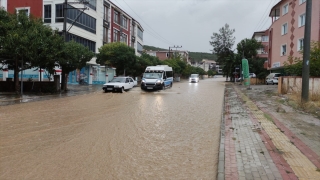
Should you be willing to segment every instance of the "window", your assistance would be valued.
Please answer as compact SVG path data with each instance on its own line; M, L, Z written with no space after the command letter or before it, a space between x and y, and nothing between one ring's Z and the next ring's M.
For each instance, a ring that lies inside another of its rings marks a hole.
M120 38L121 38L120 41L126 43L127 45L127 35L126 34L122 34Z
M286 23L282 25L282 30L281 35L283 35L287 34L288 30L288 24Z
M305 13L299 16L299 22L297 23L299 23L298 27L304 26L305 24Z
M138 41L137 46L137 50L138 52L142 52L143 51L143 47Z
M127 28L127 18L123 16L122 21L122 25L126 30Z
M104 18L103 16L104 20L108 21L108 7L106 6L104 6Z
M28 17L30 13L30 7L23 7L21 8L16 8L17 13L21 13L19 14L23 13L27 15Z
M95 42L81 37L70 33L67 33L66 41L68 42L69 41L74 40L74 41L83 45L89 48L89 50L92 50L90 51L95 52L95 48L96 44Z
M81 13L81 11L77 9L75 9L71 6L69 5L66 7L70 8L67 12L67 22L87 31L91 32L92 33L96 33L96 19L92 17L85 13ZM56 20L60 18L57 14L56 16ZM58 21L60 22L63 22L63 15L61 18L62 21ZM81 14L79 17L77 16L80 14ZM77 21L73 21L76 19L77 19ZM60 13L63 14L63 13L64 12Z
M44 23L51 23L51 5L44 5Z
M56 15L55 22L63 22L64 20L63 5L64 4L56 4Z
M283 6L282 11L282 15L284 15L288 13L288 6L289 8L288 4L287 4Z
M119 41L118 37L119 37L118 33L119 34L118 30L114 29L113 38L114 43L115 42Z
M116 11L114 11L114 22L118 24L119 24L119 13Z
M263 43L264 42L268 42L269 41L268 36L264 36L264 35L261 37Z
M301 4L307 1L305 0L299 0L299 4Z
M297 50L299 51L303 50L304 40L304 38L300 38L302 39L298 39L298 43Z
M286 54L286 45L287 44L281 46L281 56L285 56Z
M138 29L138 36L142 41L143 39L143 32L139 27Z
M104 27L103 28L103 41L104 43L108 43L108 28Z

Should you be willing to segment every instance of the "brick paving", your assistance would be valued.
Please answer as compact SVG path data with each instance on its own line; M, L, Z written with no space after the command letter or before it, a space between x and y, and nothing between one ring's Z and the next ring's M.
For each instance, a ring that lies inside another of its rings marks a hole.
M279 179L306 179L315 180L320 179L320 174L318 165L319 163L317 154L311 151L302 141L297 138L277 120L270 120L265 117L266 110L262 111L259 107L240 91L237 86L227 85L225 93L225 115L224 113L225 128L222 128L222 135L221 143L224 148L224 154L220 153L225 158L224 167L224 179L249 179L260 179L264 180ZM221 175L217 179L223 179Z

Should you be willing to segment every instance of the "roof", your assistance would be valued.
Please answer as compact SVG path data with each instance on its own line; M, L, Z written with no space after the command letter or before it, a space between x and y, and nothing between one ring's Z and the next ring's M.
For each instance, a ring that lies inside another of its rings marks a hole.
M268 30L263 30L265 31L258 31L253 33L252 37L253 39L255 35L258 34L266 34L264 33Z
M280 0L277 4L272 7L269 14L269 17L276 16L280 16L280 9L276 8L285 1L288 1L286 0Z

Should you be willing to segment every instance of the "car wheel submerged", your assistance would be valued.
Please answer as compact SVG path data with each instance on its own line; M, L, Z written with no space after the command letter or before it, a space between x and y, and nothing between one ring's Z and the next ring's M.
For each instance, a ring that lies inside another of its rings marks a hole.
M162 90L165 90L165 85L163 83Z
M120 93L123 93L124 91L124 87L123 87L120 89Z

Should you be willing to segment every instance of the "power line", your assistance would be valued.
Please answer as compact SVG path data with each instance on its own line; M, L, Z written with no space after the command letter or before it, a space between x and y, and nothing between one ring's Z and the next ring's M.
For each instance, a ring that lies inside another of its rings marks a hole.
M164 40L160 40L170 45L171 44L175 44L171 42L164 38L153 29L137 14L125 1L125 0L122 1L139 17L141 21L145 23L157 36L163 39Z
M270 0L270 2L267 8L266 9L266 10L263 15L256 28L256 30L260 30L258 29L263 28L269 18L266 13L269 11L267 10L271 10L269 8L271 4L275 4L275 2L278 0L273 0L273 2L274 3L270 3L272 2L272 0Z
M257 25L255 28L256 31L257 29L260 25L262 21L261 21L265 16L266 12L268 11L269 7L271 4L272 0L270 0L269 4L265 11L262 15L262 16Z

